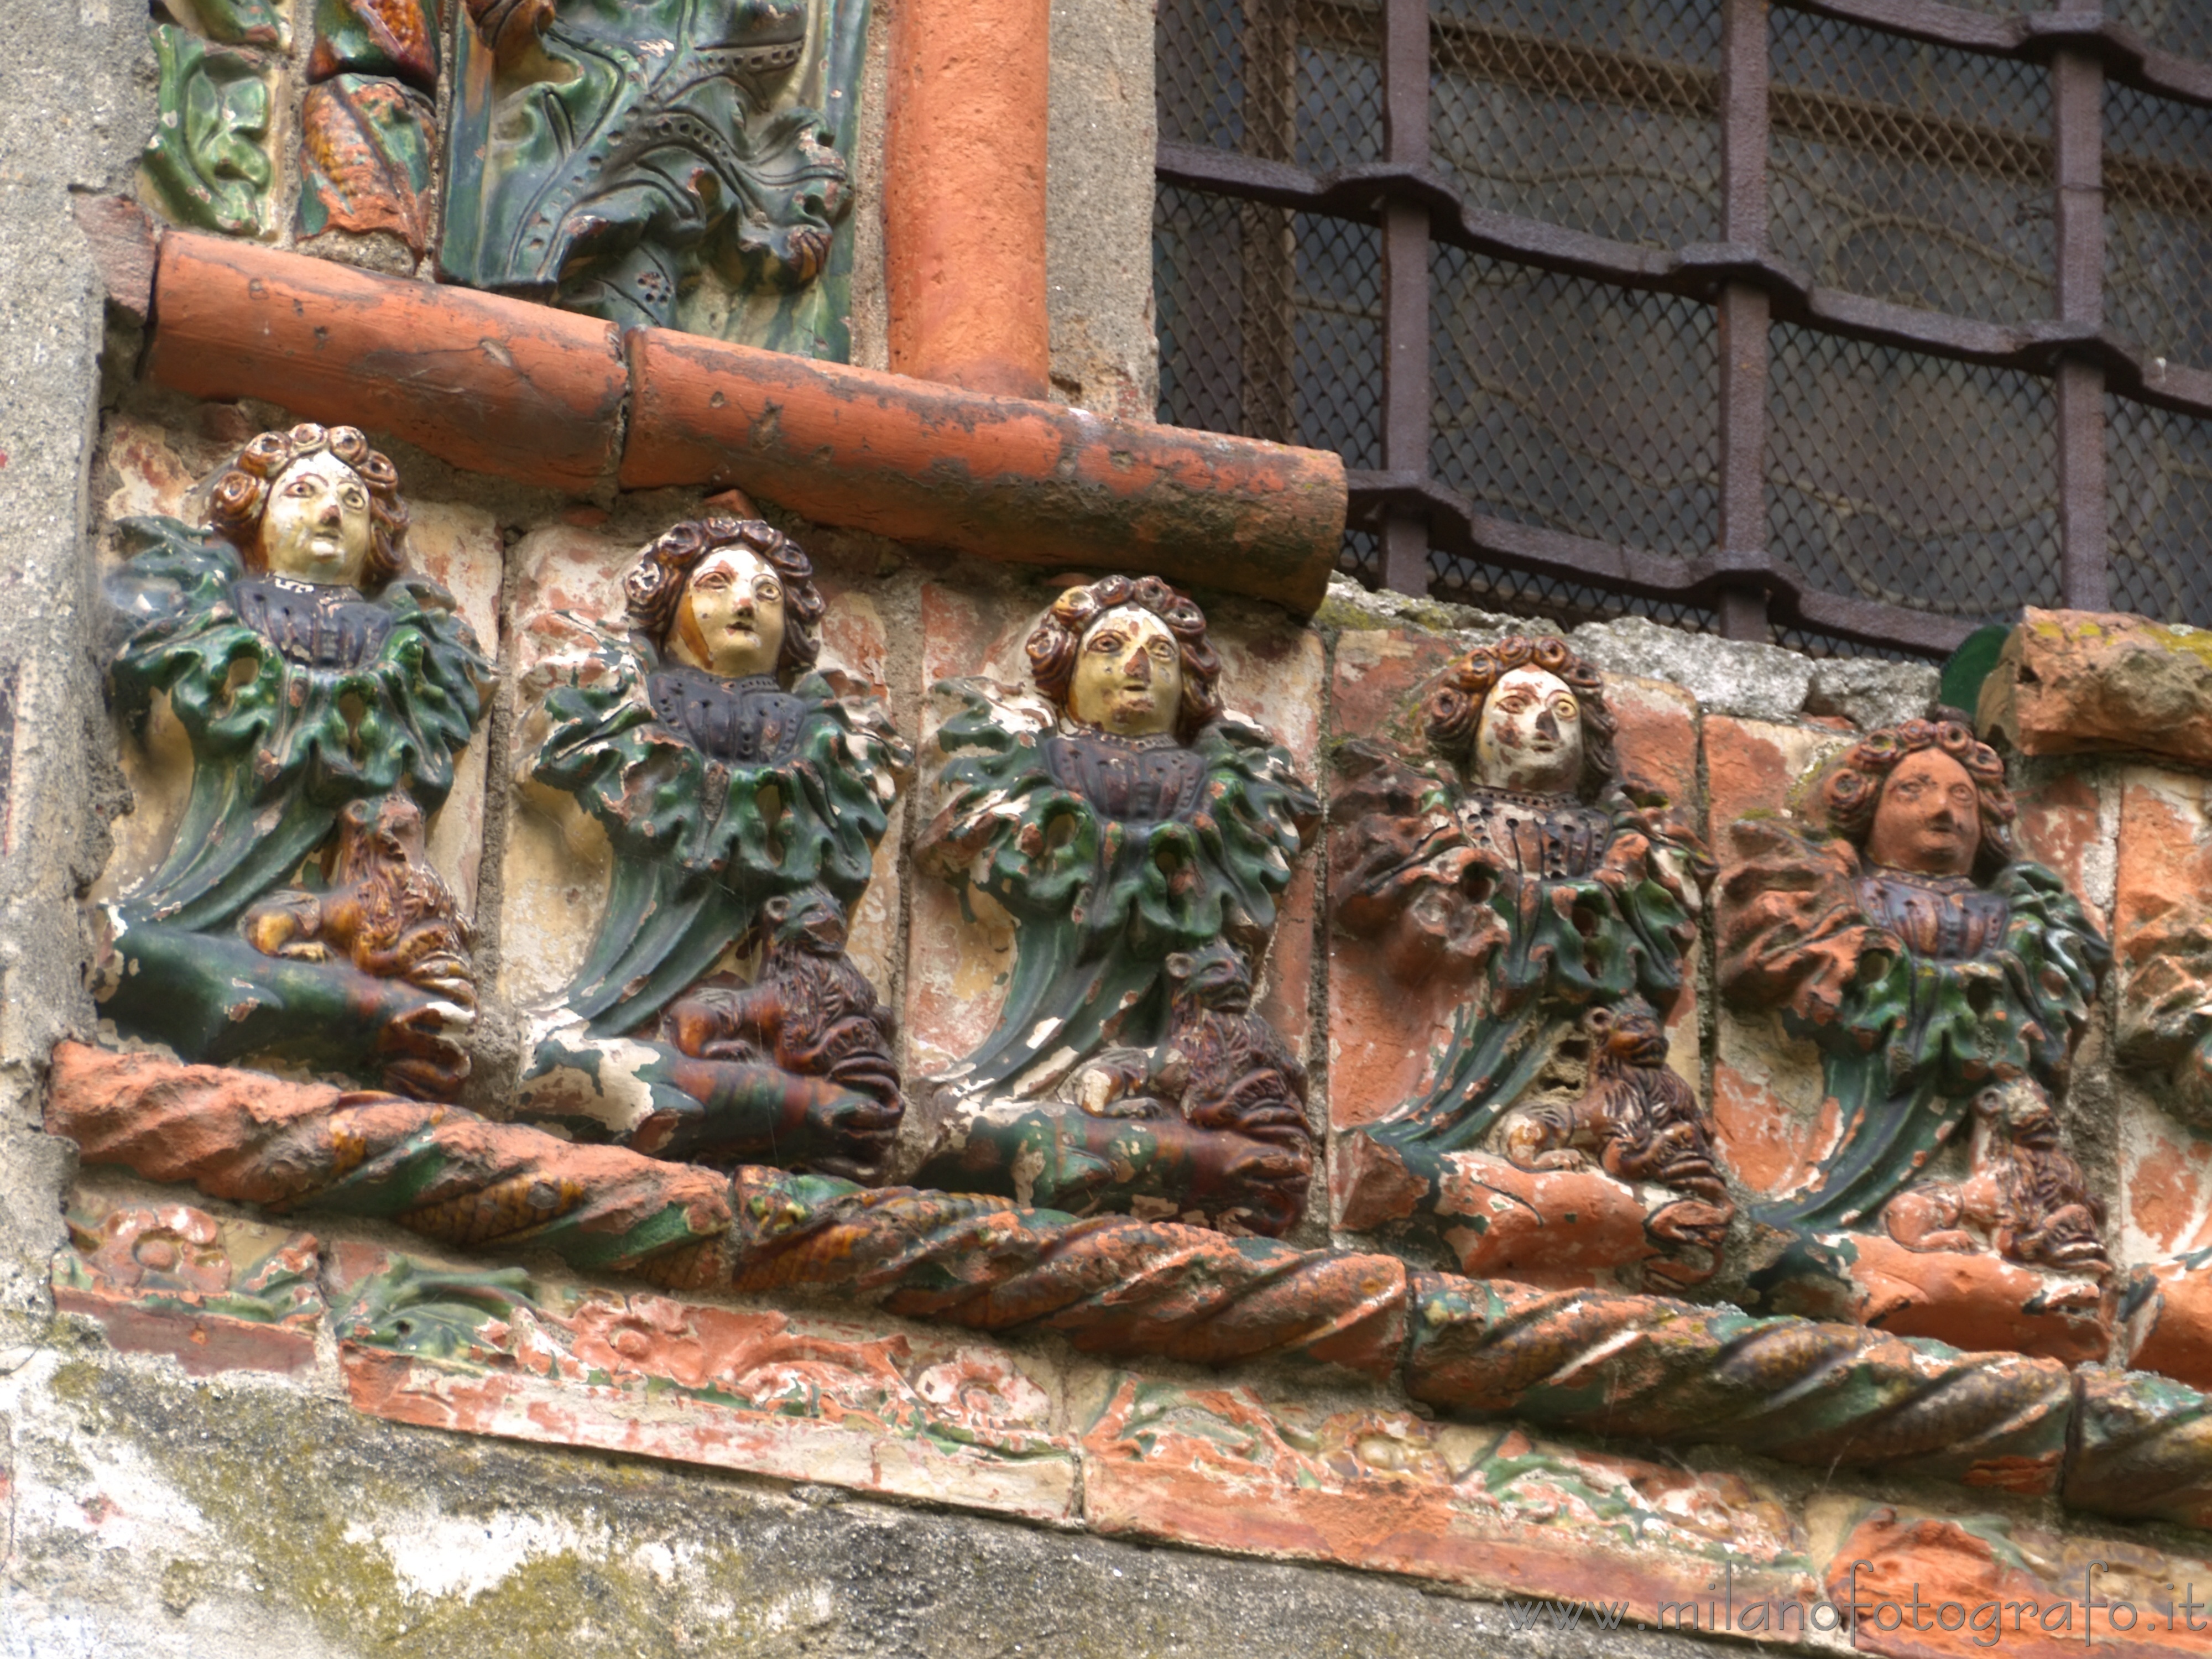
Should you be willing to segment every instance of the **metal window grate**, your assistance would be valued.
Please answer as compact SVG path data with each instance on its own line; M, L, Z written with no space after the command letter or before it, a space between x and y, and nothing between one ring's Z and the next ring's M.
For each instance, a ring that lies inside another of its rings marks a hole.
M1456 180L1469 204L1652 247L1717 239L1720 232L1720 6L1711 0L1655 0L1636 6L1555 0L1437 0L1430 6L1431 141L1438 165Z
M2212 422L2114 397L2107 398L2107 522L2112 562L2112 599L2116 607L2167 621L2212 627Z
M2022 604L2056 605L2058 598L2059 544L2054 397L2049 383L2033 375L1876 346L1784 324L1771 330L1767 483L1771 535L1775 550L1814 588L1972 620L2006 615Z
M2106 307L2112 327L2157 356L2196 366L2212 367L2212 109L2152 97L2130 88L2113 86L2105 94Z
M1716 632L1717 620L1709 610L1691 605L1639 599L1544 574L1515 572L1459 555L1440 552L1432 556L1435 597L1511 616L1540 617L1565 628L1638 616L1691 632Z
M1379 464L1381 351L1378 234L1373 227L1180 190L1163 189L1156 198L1154 222L1157 324L1163 352L1159 417L1163 422L1337 450L1354 466Z
M1381 538L1373 532L1358 529L1347 529L1339 558L1337 568L1371 588L1380 586L1384 576Z
M1939 47L1780 6L1771 11L1771 185L1772 247L1783 258L1806 268L1814 282L1906 305L2005 322L2050 316L2055 272L2049 78L2039 65Z
M1273 160L1328 168L1379 159L1382 128L1379 5L1348 0L1311 0L1302 5L1248 3L1244 0L1160 0L1155 17L1159 131L1164 138Z
M2212 58L2212 9L2201 0L2106 0L2103 9L2109 16L2135 30L2147 43L2179 56L2198 59Z
M1816 659L1865 659L1896 661L1923 661L1924 654L1900 646L1863 641L1812 629L1777 626L1771 632L1771 641L1779 647Z
M1967 14L2020 18L2016 0L1160 0L1158 214L1155 246L1164 420L1336 447L1352 471L1352 521L1342 561L1363 580L1563 619L1638 613L1826 654L1945 655L1977 623L2030 603L2206 613L2195 574L2212 494L2212 100L2203 68L2102 52L2065 32L1987 27ZM2119 0L2118 16L2163 52L2212 57L2212 0Z
M1438 477L1493 516L1596 540L1691 556L1710 548L1717 507L1717 384L1714 316L1710 307L1673 295L1637 292L1493 260L1448 246L1433 250L1431 267L1432 468Z

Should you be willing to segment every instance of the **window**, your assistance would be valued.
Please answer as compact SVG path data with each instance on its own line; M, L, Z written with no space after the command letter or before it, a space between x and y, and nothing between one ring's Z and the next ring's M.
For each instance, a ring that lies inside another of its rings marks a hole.
M1164 421L1339 450L1352 476L1344 568L1367 581L1567 622L1630 613L1825 653L1944 654L1976 626L2033 605L2124 609L2212 625L2212 9L2177 0L2117 0L2111 17L1895 0L1825 0L1817 10L1730 0L1160 0L1155 262Z

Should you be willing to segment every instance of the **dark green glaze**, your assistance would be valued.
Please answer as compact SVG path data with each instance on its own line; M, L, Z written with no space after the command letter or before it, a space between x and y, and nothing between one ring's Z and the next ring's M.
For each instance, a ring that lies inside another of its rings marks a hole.
M191 0L191 13L209 38L227 44L274 47L281 51L289 46L291 39L285 0Z
M836 359L845 356L844 292L850 254L833 258L834 234L850 212L847 168L866 4L823 5L811 22L796 1L560 0L531 53L514 36L527 24L509 12L488 42L479 28L462 30L441 269L449 280L538 298L627 325L682 326L684 300L711 269L735 296L720 332L749 343ZM784 101L811 33L815 83L836 113Z
M268 147L272 102L273 68L257 55L212 46L174 25L158 24L150 30L159 70L157 125L145 149L141 172L156 205L174 223L234 235L258 234L268 228L274 167Z
M128 1033L165 1042L190 1060L220 1062L271 1054L366 1076L433 1052L449 1066L458 1056L449 1034L468 1018L445 988L356 965L340 947L317 959L264 953L240 934L240 920L256 902L282 891L311 902L325 890L323 860L347 807L407 797L425 814L442 802L453 785L454 760L479 714L488 665L445 591L424 580L397 579L362 608L382 612L383 637L353 669L294 661L240 617L233 594L247 573L235 549L213 534L166 518L137 518L117 527L128 562L107 583L117 643L110 675L118 711L135 725L163 693L194 755L191 794L163 864L112 912L112 954L98 988L105 1012Z
M121 908L125 917L201 932L228 927L253 901L295 879L303 861L322 848L348 803L404 791L429 814L453 787L454 761L482 711L482 684L491 669L448 593L428 580L399 578L368 602L386 611L392 625L374 657L351 671L295 663L238 617L230 592L247 573L236 550L216 536L167 518L130 518L116 527L127 562L107 586L123 636L110 671L117 709L128 721L142 722L155 695L164 692L192 748L195 771L188 805L163 865Z
M394 76L425 93L435 93L440 67L440 43L443 24L439 0L316 0L315 43L310 64L310 78L319 82L343 72Z
M2057 1092L2111 954L2109 946L2056 872L2020 860L2004 867L1987 886L2009 909L2001 946L1980 957L1956 963L1934 960L1904 948L1868 956L1831 1018L1809 1018L1785 1007L1784 1027L1821 1049L1824 1085L1848 1131L1802 1193L1757 1208L1757 1218L1777 1225L1821 1230L1864 1225L1918 1176L1927 1159L1957 1133L1979 1090L2002 1079L2029 1075Z
M1166 957L1225 939L1255 958L1274 930L1278 899L1319 816L1319 800L1296 774L1291 755L1257 728L1227 716L1203 726L1188 745L1205 769L1200 801L1189 819L1118 821L1055 781L1039 747L1050 735L1010 725L981 681L946 683L966 706L945 726L939 742L951 757L939 774L942 810L923 860L955 884L986 894L1015 919L1017 961L997 1024L979 1048L945 1076L963 1096L980 1096L1011 1085L1046 1055L1089 1056L1108 1042L1142 1048L1166 1035Z
M1517 887L1500 882L1489 901L1502 924L1502 939L1482 966L1480 988L1453 1012L1450 1036L1425 1096L1369 1132L1379 1141L1431 1154L1479 1149L1501 1113L1520 1100L1583 1011L1638 995L1663 1013L1680 1000L1683 957L1696 933L1680 884L1657 877L1646 849L1655 845L1703 854L1667 817L1664 799L1649 795L1640 805L1618 794L1608 804L1615 846L1626 854L1588 877L1527 878ZM1436 809L1449 811L1448 786L1433 798Z
M597 684L556 687L544 701L550 727L532 769L534 780L568 793L608 833L614 866L608 902L592 945L562 1000L595 1035L613 1036L647 1025L751 929L768 900L820 890L848 912L866 889L875 848L888 828L894 778L911 766L912 754L876 702L840 698L825 677L809 673L789 693L802 707L797 740L782 757L753 763L716 761L661 722L638 696L639 660L611 639L601 653L606 672Z

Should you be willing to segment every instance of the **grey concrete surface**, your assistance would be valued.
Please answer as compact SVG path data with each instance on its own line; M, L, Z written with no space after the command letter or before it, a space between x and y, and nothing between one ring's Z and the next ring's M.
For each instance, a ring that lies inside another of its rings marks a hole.
M1153 319L1151 239L1156 129L1152 70L1154 27L1151 0L1054 0L1048 186L1048 275L1053 392L1056 398L1099 414L1150 421L1158 402L1158 350Z
M75 896L106 859L105 819L118 808L121 786L88 642L87 474L97 427L105 302L88 247L70 211L72 191L125 189L152 117L154 78L143 7L121 0L16 0L0 33L0 688L7 762L0 831L0 1351L35 1327L46 1307L44 1261L60 1237L57 1194L70 1160L36 1131L39 1071L58 1036L89 1024Z

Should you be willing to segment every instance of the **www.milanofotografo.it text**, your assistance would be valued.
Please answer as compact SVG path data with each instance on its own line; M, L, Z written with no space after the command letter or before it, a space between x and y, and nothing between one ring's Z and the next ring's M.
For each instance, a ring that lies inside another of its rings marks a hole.
M1785 1639L1813 1632L1841 1632L1848 1638L1862 1630L1960 1632L1974 1645L1992 1649L2013 1636L2090 1639L2094 1635L2212 1631L2212 1601L2198 1598L2192 1585L2180 1582L2162 1585L2166 1597L2138 1602L2100 1590L2099 1578L2112 1569L2103 1561L2086 1564L2078 1595L1974 1601L1923 1598L1917 1584L1907 1587L1903 1598L1862 1590L1858 1578L1875 1564L1863 1559L1850 1563L1841 1597L1783 1600L1738 1595L1732 1563L1699 1599L1657 1602L1649 1615L1632 1609L1631 1602L1508 1601L1504 1614L1515 1630L1617 1630L1626 1624L1651 1624L1658 1628Z

